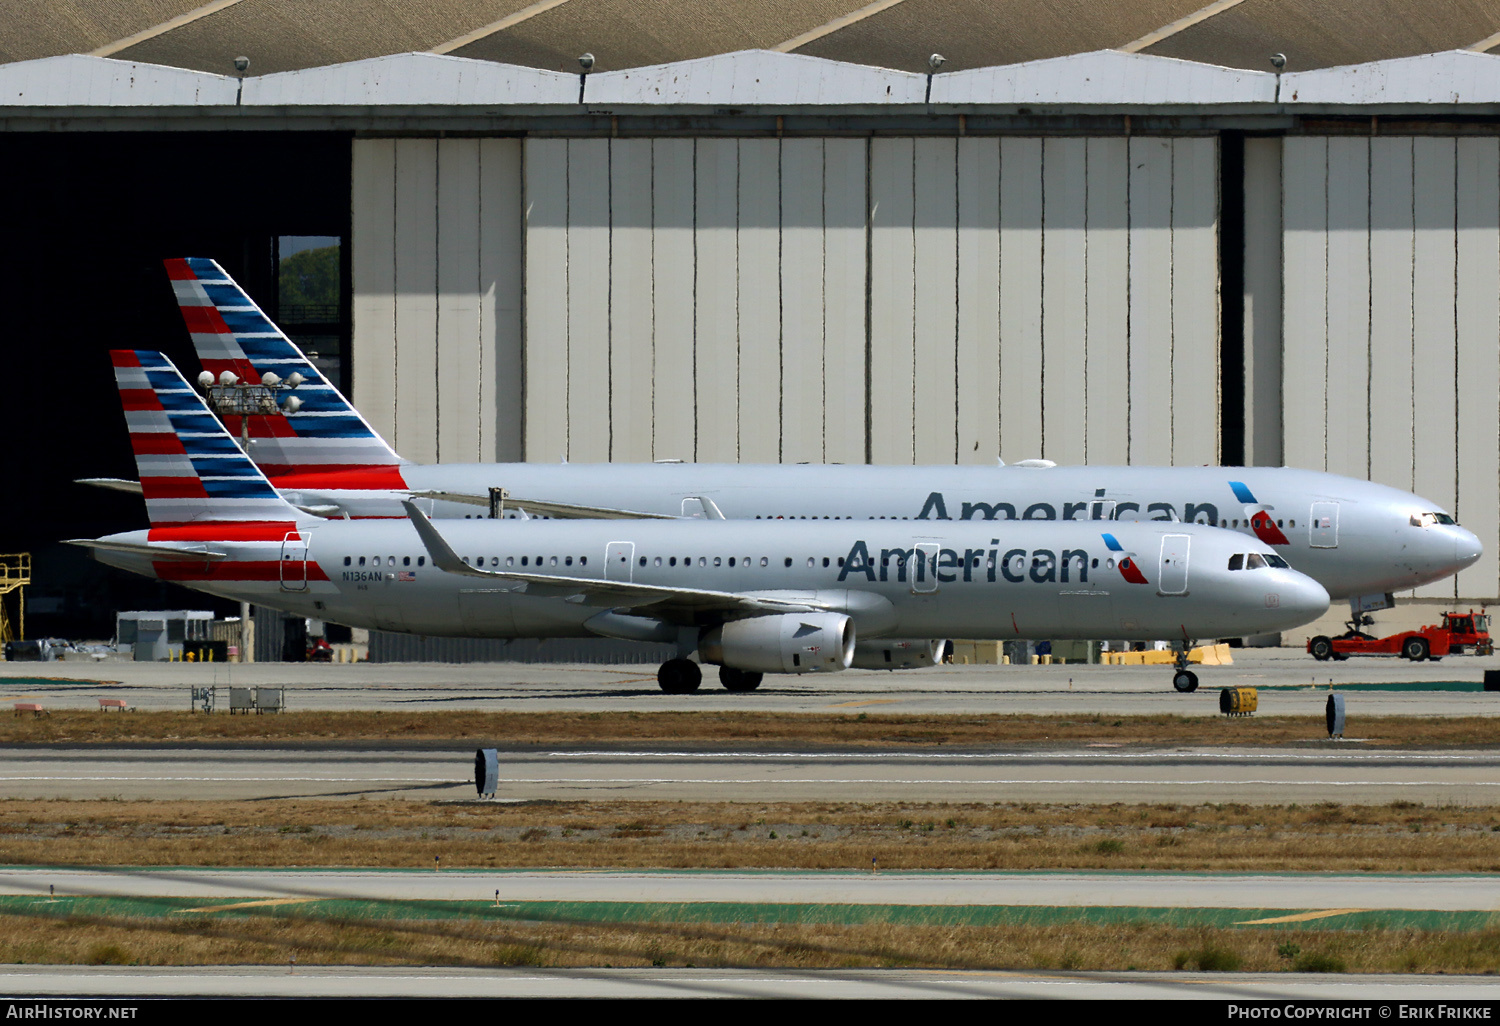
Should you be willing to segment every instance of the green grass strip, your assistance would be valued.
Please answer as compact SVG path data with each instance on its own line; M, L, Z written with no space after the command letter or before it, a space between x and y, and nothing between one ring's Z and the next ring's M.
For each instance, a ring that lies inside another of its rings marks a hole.
M879 924L954 927L1151 924L1172 926L1294 930L1412 930L1473 932L1500 926L1498 914L1485 911L1373 910L1262 924L1251 922L1321 912L1315 909L1187 908L1116 906L1055 907L1051 906L824 904L707 902L582 902L390 901L327 899L185 899L181 898L0 896L0 914L90 918L274 917L326 920L506 920L571 923L827 924L850 925Z

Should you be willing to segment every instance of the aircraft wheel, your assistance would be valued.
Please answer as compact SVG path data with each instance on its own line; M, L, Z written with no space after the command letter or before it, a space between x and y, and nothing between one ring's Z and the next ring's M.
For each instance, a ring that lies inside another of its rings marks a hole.
M763 681L763 674L759 672L746 671L724 666L719 668L719 678L723 687L732 692L746 692L756 690Z
M1311 642L1309 648L1310 653L1317 661L1326 661L1334 656L1331 639L1326 636L1317 636Z
M1404 642L1402 648L1402 656L1414 662L1422 661L1428 658L1430 647L1426 639L1421 637L1411 637Z
M691 660L683 658L675 658L662 664L658 671L658 683L663 692L671 694L679 694L692 692L698 690L702 676L701 668Z
M1193 671L1181 670L1175 673L1173 677L1173 686L1179 693L1192 693L1198 688L1198 677Z

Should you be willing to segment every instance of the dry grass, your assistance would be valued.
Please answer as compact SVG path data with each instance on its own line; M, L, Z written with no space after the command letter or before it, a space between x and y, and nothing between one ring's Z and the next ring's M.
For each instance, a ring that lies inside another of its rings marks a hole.
M0 963L185 965L206 964L289 964L294 955L298 965L392 965L614 967L655 966L739 966L800 968L911 967L1098 971L1210 969L1262 972L1301 968L1315 971L1489 973L1500 971L1500 930L1450 934L1415 930L1313 931L1173 927L1150 924L977 927L904 926L635 924L442 921L351 921L260 918L160 920L95 917L64 919L15 916L0 918Z
M725 868L868 869L873 855L883 869L1005 869L1301 870L1407 872L1500 872L1500 811L1493 807L1429 807L1400 802L1382 806L1108 805L870 803L429 803L396 801L152 802L7 800L0 803L0 863L15 865L127 865L431 867L437 855L445 868Z
M272 743L381 742L385 743L468 742L514 746L580 743L746 743L906 747L932 745L983 745L1111 743L1129 746L1180 745L1280 745L1303 742L1327 742L1323 717L1219 717L1079 715L1067 718L1013 715L934 715L671 712L578 713L400 712L296 712L263 716L208 715L179 712L104 713L61 709L48 717L0 717L0 743ZM1362 719L1358 729L1370 743L1394 746L1494 746L1496 720L1484 717L1392 717Z

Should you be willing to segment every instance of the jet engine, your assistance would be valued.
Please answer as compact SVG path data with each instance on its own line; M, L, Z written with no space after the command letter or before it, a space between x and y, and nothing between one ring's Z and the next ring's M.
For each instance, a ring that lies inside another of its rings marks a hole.
M856 644L851 664L853 668L890 670L929 667L940 663L948 652L948 641L938 639L879 639L871 641L861 641Z
M699 652L703 661L751 672L796 674L839 671L850 667L855 647L855 626L850 616L832 611L770 615L729 622L706 631L700 639Z

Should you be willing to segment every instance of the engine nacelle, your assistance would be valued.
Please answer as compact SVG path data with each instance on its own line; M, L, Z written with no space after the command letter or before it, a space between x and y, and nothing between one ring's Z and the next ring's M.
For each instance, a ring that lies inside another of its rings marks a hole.
M700 640L699 653L703 661L751 672L795 674L839 671L849 667L855 648L855 627L851 618L843 613L815 612L769 615L730 622L706 631Z
M890 670L928 667L941 663L948 651L948 641L939 639L879 639L871 641L862 641L856 644L851 664L853 668Z

